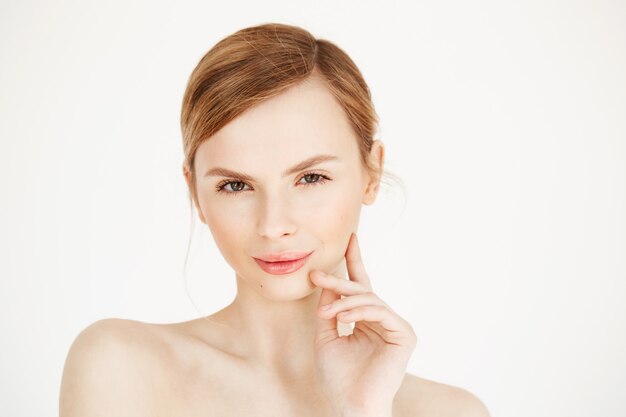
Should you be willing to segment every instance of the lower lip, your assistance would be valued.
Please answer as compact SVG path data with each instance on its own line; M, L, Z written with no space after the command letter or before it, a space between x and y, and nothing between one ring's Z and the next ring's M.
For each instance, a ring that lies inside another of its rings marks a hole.
M311 254L309 254L304 257L296 260L278 262L268 262L255 258L254 259L261 268L266 272L275 275L283 275L292 273L300 269L307 261Z

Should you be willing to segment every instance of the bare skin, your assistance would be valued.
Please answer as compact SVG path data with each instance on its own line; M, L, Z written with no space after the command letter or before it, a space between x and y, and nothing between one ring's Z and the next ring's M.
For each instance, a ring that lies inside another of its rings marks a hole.
M322 393L322 384L316 377L314 341L322 290L309 276L316 269L345 280L347 273L344 256L351 235L357 231L361 206L374 203L383 166L383 147L381 141L374 141L369 157L377 172L372 174L364 167L359 153L358 140L344 112L322 81L314 77L244 112L199 146L195 160L198 200L194 202L200 219L210 230L223 257L234 269L238 293L229 306L207 317L177 324L151 324L119 319L102 320L87 328L74 342L67 359L61 390L61 417L253 416L338 416L337 409ZM389 396L394 416L489 416L481 402L467 391L418 378L393 363L382 373L390 379L348 380L369 396L384 395L382 403L387 404L387 393L380 393L398 381L396 397ZM312 251L306 266L281 279L260 269L252 257L283 251ZM343 366L340 355L330 356L325 367L328 385L337 381L332 372ZM332 155L330 159L293 170L288 169L319 155ZM221 170L214 172L216 167L244 172L249 179L244 180ZM339 335L352 334L348 323L338 323ZM377 279L394 279L401 283L402 277L372 277L374 284ZM183 165L184 176L190 186L190 171ZM357 364L366 367L367 360Z
M265 369L246 356L236 335L221 322L224 309L210 316L176 324L153 324L121 319L107 319L96 322L83 331L72 346L65 368L61 392L60 417L89 416L128 416L175 417L215 416L336 417L330 406L316 389L314 378L289 379L279 376L271 369ZM489 413L479 399L466 390L426 379L407 373L393 403L393 417L489 417Z

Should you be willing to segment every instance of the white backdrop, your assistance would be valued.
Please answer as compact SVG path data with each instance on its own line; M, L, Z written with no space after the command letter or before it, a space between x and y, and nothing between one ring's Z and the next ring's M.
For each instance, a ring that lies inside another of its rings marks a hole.
M219 310L235 297L235 277L197 218L192 234L187 191L181 169L183 154L178 121L185 82L199 59L214 43L242 27L273 21L299 25L343 48L357 63L370 86L381 122L380 139L386 144L386 167L405 181L406 195L399 187L384 190L374 207L364 207L359 232L365 264L379 296L412 324L419 338L408 372L470 390L483 400L494 416L625 416L626 408L626 4L619 1L495 1L399 2L345 1L290 2L16 1L0 3L0 384L0 416L56 416L61 373L68 348L81 329L101 318L118 317L151 322L183 321ZM183 267L190 232L192 239L187 285L196 309L185 291Z

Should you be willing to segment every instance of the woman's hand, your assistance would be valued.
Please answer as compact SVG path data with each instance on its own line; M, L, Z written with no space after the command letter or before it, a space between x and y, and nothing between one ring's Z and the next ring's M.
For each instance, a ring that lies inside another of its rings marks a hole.
M344 414L390 416L393 400L404 378L407 364L416 344L416 336L411 325L397 314L374 293L362 262L356 236L352 233L345 256L349 280L328 275L318 270L311 271L310 277L313 283L322 288L317 314L315 345L316 368L322 389L338 411ZM353 334L340 337L337 330L337 320L348 323L355 322ZM331 305L325 310L324 305Z

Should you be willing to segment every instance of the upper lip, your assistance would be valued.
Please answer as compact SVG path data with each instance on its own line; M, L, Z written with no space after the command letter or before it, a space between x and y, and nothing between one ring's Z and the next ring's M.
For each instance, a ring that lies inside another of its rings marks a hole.
M300 259L312 253L312 251L308 252L303 252L289 251L291 252L269 253L264 254L254 257L267 262L271 262L288 261Z

